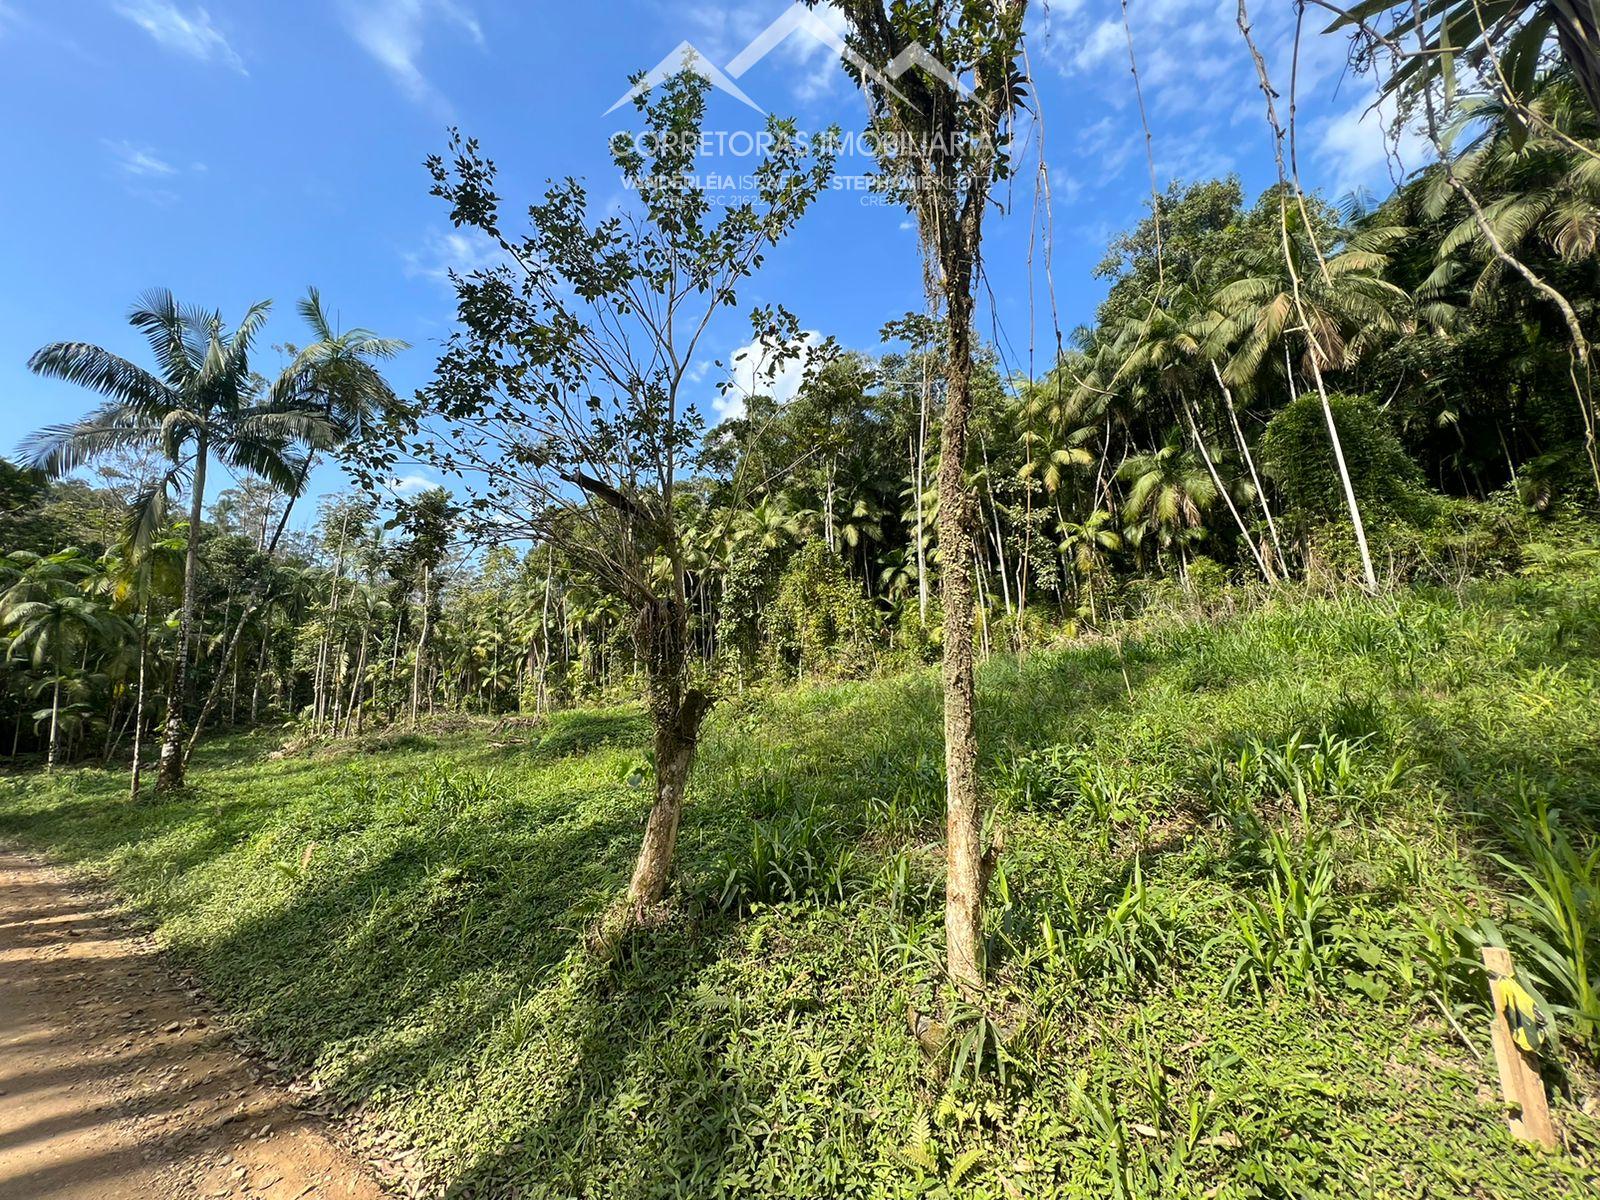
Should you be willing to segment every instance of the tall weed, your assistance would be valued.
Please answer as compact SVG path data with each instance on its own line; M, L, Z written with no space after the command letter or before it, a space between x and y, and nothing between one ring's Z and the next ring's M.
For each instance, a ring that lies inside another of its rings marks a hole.
M716 903L726 911L747 911L757 904L786 902L812 896L841 902L851 890L855 851L842 843L840 827L813 807L752 824L745 844L725 855L718 872L721 883Z
M1517 816L1510 833L1520 852L1517 860L1500 854L1494 857L1524 889L1507 896L1511 918L1504 928L1508 942L1522 953L1550 991L1564 1002L1552 1004L1553 1012L1570 1020L1576 1036L1592 1048L1600 1048L1600 881L1600 844L1584 847L1574 843L1542 791L1524 786L1517 793Z

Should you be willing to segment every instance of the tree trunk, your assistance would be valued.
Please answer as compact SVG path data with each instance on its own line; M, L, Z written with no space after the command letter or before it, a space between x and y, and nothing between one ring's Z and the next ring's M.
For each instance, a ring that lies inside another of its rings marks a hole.
M1193 438L1210 478L1233 518L1236 526L1246 547L1251 553L1266 582L1270 585L1276 581L1265 559L1256 545L1210 455L1197 422L1191 411L1186 397L1179 395L1179 402Z
M102 753L102 767L108 763L116 743L121 737L116 725L120 703L117 693L113 692L111 696L108 710L106 735ZM124 732L126 727L124 723Z
M334 731L337 720L338 686L335 677L334 647L339 613L349 513L345 512L341 519L330 608L323 640L319 650L316 694L314 700L314 728L320 733L324 717L329 717L328 728L331 735ZM330 714L330 701L334 711Z
M192 678L188 662L193 633L197 597L198 551L208 451L207 439L202 431L196 441L196 463L189 519L188 542L185 564L184 592L179 637L157 780L157 791L169 791L183 787L185 772L184 736L185 713L190 697Z
M686 671L689 652L689 625L686 604L671 598L655 601L641 613L637 633L638 645L648 673L648 691L656 769L656 793L627 895L633 921L663 899L670 879L676 840L701 726L711 706L711 698L701 690L687 686Z
M547 574L544 591L541 620L542 653L540 659L536 714L543 715L548 709L548 671L550 655L549 623L553 570L553 546L547 549Z
M47 773L53 772L56 765L58 752L58 725L61 672L61 665L58 661L52 692L50 730L47 754Z
M1313 350L1312 357L1313 373L1337 466L1362 561L1365 585L1369 592L1377 593L1378 584L1362 517L1328 395Z
M834 510L835 477L836 460L830 460L827 472L827 477L825 502L825 544L830 553L835 552Z
M428 564L423 563L422 598L423 618L413 668L410 713L410 727L415 730L418 714L423 660L430 628L431 612L429 594L430 571Z
M981 661L987 662L991 655L991 648L989 634L990 615L989 600L986 592L984 563L975 563L976 600L977 604L977 623L979 642L979 656Z
M997 501L993 489L986 443L982 447L986 485L993 524L993 538L1001 581L1004 606L1008 617L1012 611L1010 584L1005 557L1005 548Z
M642 845L630 882L628 898L636 920L649 907L663 899L669 881L687 785L697 745L698 730L688 733L680 717L674 717L654 730L653 740L656 764L656 795L648 819Z
M937 480L939 512L937 526L941 558L940 591L943 608L943 698L947 786L946 879L946 933L949 977L959 986L973 989L982 983L982 908L985 889L977 767L978 744L975 707L974 602L972 518L973 498L964 475L971 397L970 296L949 279L947 389Z
M1266 520L1273 546L1278 568L1287 574L1288 568L1278 531L1263 483L1237 414L1230 389L1226 385L1216 364L1213 360L1210 365L1223 396L1232 427L1256 490L1258 500Z
M150 606L146 600L140 631L138 654L138 677L134 721L130 790L129 801L138 801L142 771L142 752L145 698L148 633Z
M240 660L236 654L232 661L232 679L229 718L228 722L230 729L235 728L237 724L237 716L239 693L240 669Z
M367 612L361 626L360 641L350 702L347 710L344 735L348 736L352 728L352 717L354 732L359 735L362 725L362 693L367 663L373 613L372 603L369 597Z
M1026 651L1024 635L1026 624L1026 611L1031 561L1031 541L1033 529L1032 514L1032 481L1024 484L1023 531L1015 575L1017 588L1016 611L1015 649L1020 654ZM991 504L993 499L991 486Z
M923 507L926 421L926 400L924 400L922 423L914 458L913 486L915 493L915 548L918 588L919 614L921 624L925 627L928 621L929 592L925 537L926 524Z
M336 652L330 649L330 659L327 682L329 697L326 710L327 724L327 732L330 737L338 735L342 712L341 706L342 692L348 658L347 646L341 637Z
M398 718L398 655L405 610L401 605L397 605L395 627L388 676L386 711L388 724L393 724Z
M252 590L229 639L221 661L227 661L234 652L257 603L270 587L270 563ZM270 560L285 530L296 499L303 490L314 460L313 456L308 456L302 467L294 492L286 497L285 506L270 540L265 543L264 552ZM220 697L221 683L220 678L213 683L198 713L190 736L183 750L185 764L192 752L207 719Z
M257 663L257 669L253 683L250 710L250 720L253 727L259 720L259 706L262 680L265 675L266 670L268 643L267 628L264 624L260 642Z

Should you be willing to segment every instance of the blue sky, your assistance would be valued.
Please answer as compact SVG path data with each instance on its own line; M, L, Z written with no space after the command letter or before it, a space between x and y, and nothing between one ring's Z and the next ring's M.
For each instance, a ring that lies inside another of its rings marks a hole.
M257 363L269 375L279 359L270 345L301 338L293 301L314 283L340 318L414 343L391 374L406 393L425 382L454 310L445 271L483 261L484 249L451 230L421 165L454 124L481 140L503 169L503 195L518 203L535 197L545 177L579 174L606 203L625 196L605 156L606 137L627 125L626 108L605 116L633 71L651 68L685 40L723 68L789 8L788 0L598 0L585 4L521 0L0 0L0 150L11 167L0 193L0 452L38 425L79 416L94 400L80 389L30 376L23 364L36 347L55 340L92 340L148 362L123 313L140 292L157 285L234 317L259 298L277 302ZM1103 288L1088 274L1112 234L1138 218L1149 179L1118 0L1036 0L1029 46L1053 201L1044 214L1033 152L1010 192L1011 213L992 216L985 258L995 307L982 320L1017 369L1026 370L1030 341L1041 369L1054 338L1052 308L1066 331L1089 318ZM1131 0L1131 19L1161 182L1239 172L1252 191L1273 178L1271 149L1252 66L1234 23L1235 0ZM782 300L809 328L870 349L883 322L922 305L916 244L904 215L843 191L826 196L740 299L745 305ZM1368 107L1372 85L1344 72L1344 47L1309 18L1300 71L1300 162L1306 182L1334 196L1359 185L1386 192L1396 169ZM760 107L799 118L803 128L860 128L863 104L829 49L800 29L738 75L735 86ZM746 317L735 312L714 326L703 350L699 399L714 420L719 369L748 337ZM1257 31L1281 90L1287 90L1292 7L1281 0L1255 0ZM708 126L727 131L757 129L762 117L729 95L714 95ZM316 478L319 491L339 486L330 468ZM1403 167L1419 165L1415 146L1405 145Z

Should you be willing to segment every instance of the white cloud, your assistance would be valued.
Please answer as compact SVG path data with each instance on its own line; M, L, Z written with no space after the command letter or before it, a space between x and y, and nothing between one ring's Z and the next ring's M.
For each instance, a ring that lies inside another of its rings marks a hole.
M1315 31L1308 19L1300 41L1297 66L1292 25L1286 22L1273 47L1263 47L1271 58L1273 82L1284 81L1283 89L1287 95L1287 82L1295 69L1298 73L1297 88L1301 98L1325 93L1333 87L1348 68L1350 44L1344 36L1323 35ZM1284 5L1286 12L1292 6Z
M1084 244L1097 252L1104 252L1123 229L1119 225L1108 220L1103 219L1076 226L1074 231ZM1132 215L1127 219L1129 224L1138 219L1136 215Z
M1071 58L1071 65L1079 73L1099 68L1120 52L1126 52L1126 35L1120 20L1108 18L1100 22L1079 45Z
M1111 115L1107 115L1079 132L1077 142L1078 156L1092 161L1094 177L1101 185L1117 178L1142 144L1142 135L1121 123Z
M410 99L447 115L450 104L424 74L418 63L424 48L426 28L436 21L456 27L481 48L485 43L481 27L472 12L456 0L341 0L340 8L346 28L358 44L385 69Z
M1088 155L1097 155L1109 148L1115 135L1115 121L1110 115L1106 115L1096 122L1082 129L1078 135L1079 150Z
M450 273L465 274L499 265L504 259L500 248L485 235L474 229L454 229L444 232L436 231L429 234L420 249L406 252L402 257L406 276L412 278L425 278L445 286L451 286Z
M1331 194L1339 195L1364 186L1397 181L1432 158L1432 148L1425 135L1413 128L1402 128L1397 143L1391 136L1395 112L1392 102L1386 99L1373 108L1364 98L1342 113L1317 122L1309 132L1315 160Z
M122 179L123 187L129 196L160 207L170 207L180 202L182 197L173 187L184 174L184 169L170 163L151 148L127 141L106 140L102 143L111 156L116 172ZM194 163L187 170L199 174L207 169L203 163Z
M747 398L759 395L769 396L781 405L793 400L803 382L810 351L823 340L818 331L807 331L802 334L795 356L782 362L775 361L776 356L763 348L759 341L753 341L734 350L729 361L729 388L710 401L718 423L744 416Z
M1263 103L1255 68L1236 23L1236 0L1130 0L1127 11L1160 185L1175 179L1190 181L1235 170L1246 160L1257 163L1265 141ZM1035 68L1045 61L1068 80L1074 99L1083 105L1076 150L1093 165L1085 191L1100 195L1137 160L1143 166L1146 136L1133 105L1136 85L1127 60L1127 35L1119 0L1086 0L1068 5L1052 4L1035 28ZM1348 45L1344 39L1322 36L1308 23L1299 47L1297 88L1302 112L1300 135L1309 186L1317 187L1330 164L1338 176L1367 175L1382 158L1380 141L1343 123L1331 130L1304 116L1308 102L1320 107L1344 66ZM1279 90L1279 119L1288 118L1288 89L1295 58L1295 16L1292 4L1252 5L1253 37L1267 60L1273 85ZM1326 139L1327 155L1320 159L1310 151Z
M751 7L734 4L711 5L695 2L677 13L690 24L692 35L689 40L708 57L719 64L728 61L769 25L774 14Z
M171 0L117 0L113 8L118 14L140 27L163 47L203 62L220 62L243 74L247 74L243 61L220 30L214 25L206 8L200 7L187 11Z
M167 177L177 174L178 169L158 156L153 150L135 145L126 141L114 142L107 141L105 145L115 158L119 169L123 174L134 177L153 178Z
M389 481L389 487L395 493L402 496L409 496L443 486L439 481L418 473L412 473L394 478Z
M828 94L848 79L834 49L808 27L813 19L834 38L843 39L848 31L848 21L842 10L829 2L819 2L804 21L741 69L732 64L777 22L793 15L770 0L713 5L695 1L675 8L676 16L685 23L689 43L712 63L738 72L741 79L745 70L764 60L784 64L779 68L796 100L808 103Z
M839 58L832 48L813 35L789 37L783 44L783 53L802 69L792 85L793 94L801 101L810 101L827 94L847 78ZM819 4L814 13L834 36L843 39L849 32L848 21L842 10L831 4Z

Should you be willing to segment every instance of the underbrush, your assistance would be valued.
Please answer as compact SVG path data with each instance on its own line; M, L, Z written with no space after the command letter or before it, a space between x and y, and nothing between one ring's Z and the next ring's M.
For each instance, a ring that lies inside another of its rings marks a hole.
M116 879L257 1043L413 1144L437 1191L476 1196L939 1196L988 1197L1587 1196L1597 1187L1596 1064L1600 1041L1600 583L1576 574L1382 598L1285 598L1218 622L1188 619L1105 642L989 662L980 680L985 782L1005 844L986 926L991 984L981 1002L953 1003L942 987L942 764L938 684L930 673L729 701L712 715L693 785L673 909L602 963L584 951L584 930L624 886L649 799L638 770L645 729L631 710L565 713L529 729L459 728L268 761L259 742L221 739L203 748L191 795L130 807L119 775L89 769L5 783L0 830ZM1565 1147L1545 1156L1512 1143L1495 1099L1479 948L1507 944L1550 1033L1543 1054Z

